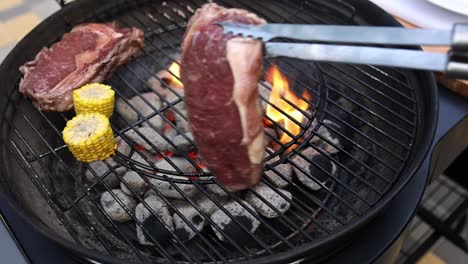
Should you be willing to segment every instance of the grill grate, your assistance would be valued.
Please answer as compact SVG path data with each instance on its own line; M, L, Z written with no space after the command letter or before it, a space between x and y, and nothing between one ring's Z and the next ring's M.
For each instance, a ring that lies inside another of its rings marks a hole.
M116 90L116 95L140 117L132 123L116 111L111 121L115 135L132 147L129 154L118 152L114 158L116 164L104 160L108 173L100 176L91 166L77 163L69 153L61 138L61 131L73 113L43 113L36 110L18 94L16 85L9 95L4 125L8 127L8 139L4 144L12 155L6 158L13 163L9 166L22 168L74 243L104 252L113 256L151 262L167 261L196 262L194 263L240 260L251 260L257 257L284 252L305 244L319 245L325 239L336 235L374 208L397 180L411 152L418 123L418 111L411 77L404 71L389 68L305 62L281 59L266 62L266 68L275 63L289 80L295 80L294 88L307 88L313 99L307 112L296 107L306 118L306 123L297 121L275 105L273 107L301 127L301 133L296 136L279 124L274 124L277 129L294 139L285 145L272 133L266 133L279 147L274 151L269 151L267 160L277 160L266 165L265 171L274 173L288 185L287 190L293 194L292 198L287 196L270 180L264 177L262 183L292 205L284 214L253 189L241 194L230 192L218 185L229 199L237 202L260 223L259 229L252 233L248 226L230 213L218 197L206 189L209 184L215 184L211 175L186 151L177 146L163 131L150 121L159 117L194 147L193 141L165 113L170 110L180 120L188 121L180 107L183 103L183 94L154 73L166 69L178 59L178 49L188 18L204 1L187 0L165 2L139 1L124 1L98 9L84 20L103 21L116 20L123 26L135 26L144 30L146 45L141 54L119 69L109 82ZM271 22L288 23L355 24L356 12L354 7L341 1L238 1L224 0L215 2L227 7L238 7L253 11ZM120 166L136 171L155 194L165 202L171 212L181 218L197 236L193 240L185 241L172 233L167 241L161 241L112 190L107 180L114 175L133 195L165 228L170 229L161 217L117 171ZM248 243L232 236L217 226L210 217L182 187L188 184L231 218L241 233L245 233ZM201 232L175 204L173 199L168 198L156 187L151 184L152 178L165 181L218 232L222 234L226 241L221 242L207 226ZM102 208L99 198L103 191L111 192L112 198L131 216L131 223L118 223ZM141 125L145 125L171 145L177 154L193 166L189 171L176 165L169 154L144 134ZM269 219L260 216L241 199L250 192L275 211L277 218ZM301 173L318 184L320 190L312 191L296 179L288 178L277 166L281 164L290 164L296 173ZM132 131L151 147L152 154L139 148L127 134ZM151 110L149 114L143 113L128 101L134 96L139 97ZM147 81L150 77L160 83L176 100L170 100ZM136 225L154 246L141 246L135 234ZM308 148L337 168L334 173L307 152ZM153 163L155 154L170 164L175 170L160 168ZM144 93L152 92L163 102L163 107L154 107ZM87 182L83 175L87 169L94 177L95 181ZM311 174L311 170L324 175L322 180ZM262 96L262 101L268 103L268 98ZM263 83L263 89L272 89ZM333 151L323 148L328 145ZM272 123L272 118L264 117ZM327 136L323 127L331 136Z

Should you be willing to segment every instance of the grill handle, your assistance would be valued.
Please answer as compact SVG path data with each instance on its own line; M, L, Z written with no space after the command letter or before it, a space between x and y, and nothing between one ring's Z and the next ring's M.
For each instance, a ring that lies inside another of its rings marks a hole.
M448 57L449 59L447 65L446 74L449 78L453 78L468 79L468 24L457 24L453 30L453 37L452 50L449 52Z
M54 0L61 6L59 7L64 7L66 4L66 0Z

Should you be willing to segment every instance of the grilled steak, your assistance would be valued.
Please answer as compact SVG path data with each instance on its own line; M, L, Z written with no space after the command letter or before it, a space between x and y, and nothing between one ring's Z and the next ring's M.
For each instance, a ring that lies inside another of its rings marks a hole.
M185 35L182 46L181 76L186 90L185 94L189 120L193 134L204 163L216 177L219 182L232 191L247 189L258 183L262 174L264 154L264 132L262 122L262 112L257 87L262 69L262 44L259 40L241 38L228 34L224 34L222 28L215 23L227 21L248 24L263 24L264 20L245 10L237 9L227 9L211 3L205 5L198 10L190 20Z
M109 77L116 69L120 65L128 61L143 45L143 32L136 28L118 28L115 23L100 24L96 23L76 25L69 33L64 34L61 40L48 48L43 48L37 55L35 59L20 67L20 71L25 75L21 80L19 89L22 94L32 99L35 106L41 111L66 111L73 108L72 91L87 83L100 82Z

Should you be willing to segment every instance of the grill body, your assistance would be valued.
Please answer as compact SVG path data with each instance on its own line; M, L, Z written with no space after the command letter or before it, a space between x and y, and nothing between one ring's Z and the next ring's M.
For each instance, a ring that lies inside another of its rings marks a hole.
M320 257L343 247L350 238L386 207L388 203L405 185L420 165L429 148L435 129L437 109L437 99L433 76L428 73L376 67L329 64L316 64L285 60L275 62L290 77L310 90L314 99L311 103L314 109L300 136L305 136L310 129L307 141L293 142L299 146L287 156L284 152L290 145L282 146L282 152L270 153L269 158L279 155L286 157L281 161L294 163L292 158L299 156L315 164L300 151L313 146L306 143L315 136L332 145L319 131L320 127L327 127L345 144L333 146L340 149L338 156L314 148L337 166L340 172L336 175L326 174L327 179L320 192L310 192L302 186L292 185L291 190L296 196L291 214L274 221L261 220L264 229L251 236L255 245L239 246L232 242L237 251L229 255L226 245L216 245L211 235L186 243L177 241L168 246L160 244L153 249L141 248L135 243L128 226L115 225L99 208L98 200L100 181L90 186L84 183L82 177L83 166L70 157L58 136L70 114L40 113L18 94L19 66L32 59L41 48L55 42L75 25L83 22L116 20L124 26L136 26L144 30L147 44L142 54L128 65L122 67L109 82L123 99L143 93L144 81L157 71L165 68L174 60L189 12L201 5L201 1L172 2L146 1L90 1L84 0L70 4L46 20L21 41L0 67L0 73L3 77L1 102L2 112L2 191L17 208L45 234L66 247L99 260L130 259L136 261L208 261L233 259L242 261L251 258L268 264L273 260L292 260L303 256ZM363 1L266 1L259 3L236 1L219 1L221 5L249 9L264 17L270 22L389 25L395 25L395 21L371 4ZM201 189L212 180L209 174L198 172L187 176L200 176L200 181L180 180L182 184L194 184ZM119 136L139 124L124 124L117 118L112 121ZM145 167L131 159L122 158L120 162L150 177L155 175L143 172ZM188 14L184 17L174 11L174 7L183 8ZM324 120L331 120L339 124L339 128L330 127ZM179 171L161 171L166 175L179 175ZM173 184L180 182L159 176ZM299 201L306 201L314 206L308 207Z

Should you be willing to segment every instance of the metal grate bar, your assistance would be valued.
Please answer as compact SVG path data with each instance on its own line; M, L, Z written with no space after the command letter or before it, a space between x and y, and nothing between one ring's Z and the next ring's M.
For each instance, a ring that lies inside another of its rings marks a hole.
M115 170L112 166L106 162L107 167L116 175L119 177L120 181L124 183L128 189L132 191L133 195L134 194L137 198L138 196L127 183ZM163 222L157 214L155 215L154 210L153 212L151 208L148 208L148 205L140 198L139 197L140 202L142 202L148 210L152 211L152 213L159 221L163 223ZM180 215L183 220L192 228L194 232L199 233L197 229L181 214L179 213ZM87 166L88 170L90 170L97 179L98 179L98 183L102 183L102 179L103 181L104 177L98 177L98 176L91 167ZM141 227L143 231L147 233L147 231L143 228L141 223L138 225ZM184 244L177 237L176 239L179 244ZM210 248L214 249L212 245L210 243L209 246ZM92 187L96 186L97 183L93 183ZM138 220L134 218L133 220L138 223ZM148 159L149 164L152 164L150 160ZM174 208L173 210L178 212L178 210ZM82 198L83 196L76 199L78 200ZM144 154L140 152L143 158ZM138 172L139 171L134 168L133 169ZM107 187L108 191L110 191L109 187L108 189ZM123 134L121 137L124 138ZM152 240L155 241L154 237Z
M49 156L53 153L52 151L48 151L46 152L41 154L37 156L37 158L32 159L27 162L33 162L43 158ZM68 147L65 145L63 145L53 149L53 151L57 152L61 150L65 149Z
M335 10L328 7L327 5L330 1L325 0L323 1L319 1L321 8L317 9L317 14L310 14L314 19L320 21L325 24L330 24L331 22L335 23L338 22L341 24L348 24L351 22L357 11L357 9L351 4L341 0L336 0L332 2L336 5L340 5L352 11L350 15L347 19L333 15ZM301 10L305 10L307 6L309 8L313 8L313 4L319 4L315 1L317 3L312 3L309 1L304 1ZM280 4L284 5L288 5L292 6L292 3L282 0ZM325 18L330 19L325 21ZM326 9L329 12L325 12Z
M393 151L384 146L383 145L367 135L366 135L361 131L357 129L352 125L348 122L343 119L341 119L334 114L329 112L327 112L327 116L328 115L339 121L340 123L353 130L353 132L357 133L368 141L372 143L373 145L377 146L384 151L389 154L394 158L398 160L403 162L404 160L402 157ZM350 112L346 110L343 109L345 108L339 108L345 112L350 114ZM338 106L338 103L334 105Z
M273 253L270 248L260 239L253 234L250 230L246 229L242 223L241 223L215 199L206 191L195 181L193 183L196 188L201 192L207 197L214 203L218 206L218 208L231 218L233 222L234 222L245 232L258 244L261 245L264 250L270 254L274 254ZM233 195L226 189L222 186L218 185L227 193L230 198L234 200L244 208L247 212L253 216L263 224L266 223L264 220L257 216L256 212L253 211L249 208L238 198ZM290 248L294 248L294 246L285 238L275 230L268 224L269 229L284 243ZM216 226L216 224L213 225Z
M364 85L368 88L373 90L376 92L381 93L381 95L392 101L397 104L401 104L400 103L376 90L368 85L357 78L348 74L348 73L342 71L332 65L335 69L347 75L351 78L360 83ZM319 17L314 14L306 9L302 10L308 13L307 14L317 19ZM412 125L414 128L414 123L406 119L395 113L393 113L397 116L408 122L408 124ZM406 108L405 109L412 113L414 113L414 109L410 109L405 106L401 106ZM292 22L287 19L283 16L275 12L278 15L282 17L285 21ZM257 10L253 9L257 12L264 13L265 10ZM367 73L366 74L367 76L375 79L377 78L373 77ZM309 21L300 20L300 21L306 23ZM364 74L365 72L362 70L359 71ZM405 100L409 97L405 95ZM265 8L271 10L271 8L269 7ZM284 9L285 12L288 12L287 9ZM385 107L383 105L379 104L379 106ZM354 68L358 68L359 67L353 66ZM391 88L391 89L395 91L395 89ZM412 100L411 98L412 102L414 102L413 98ZM390 111L392 110L388 109L386 109Z
M358 179L364 184L371 190L375 192L381 196L383 193L375 188L374 186L364 179L353 172L343 164L332 157L327 153L321 149L311 144L309 146L313 148L318 152L325 156L330 160L347 172L354 176L354 177ZM304 159L308 161L313 165L312 160L308 159L310 158L305 156L297 150L293 150L296 154L300 156ZM297 169L301 169L300 167L296 165ZM294 163L293 162L291 161L293 165ZM315 166L318 167L320 166Z
M397 83L408 90L409 92L413 92L411 88L408 84L408 83L403 82L392 75L389 74L384 71L379 67L372 65L367 65L368 67L369 68L377 72L385 78L387 78ZM413 101L415 101L414 98ZM390 67L389 69L391 69Z
M304 125L305 124L299 122L294 118L292 118L289 114L285 112L274 104L269 103L269 105L285 116L296 124L304 130L309 124L310 122L308 124ZM296 136L286 129L270 119L269 117L265 116L265 118L269 119L269 121L277 125L275 126L282 130L282 132L286 134L292 138L295 138ZM300 112L308 118L309 114L302 110L288 100L284 98L282 99L286 101L286 102L295 108L295 109L300 111ZM292 144L293 142L289 143L284 147L283 144L278 141L277 143L281 145L284 149L285 150L289 148ZM305 101L308 99L305 99L301 94L300 98ZM171 10L174 14L180 17L180 14L176 13ZM169 45L171 45L164 40L165 39L160 39L164 42ZM262 83L262 86L264 86L264 88L269 89L269 88ZM170 22L165 16L163 16L164 18ZM159 26L164 27L164 26L158 23ZM303 84L306 88L308 86L304 84ZM266 101L267 100L262 97L262 99ZM140 22L140 24L144 24L141 21ZM181 28L179 29L183 30L185 29ZM164 51L160 49L160 51L164 52ZM170 59L174 60L174 57ZM154 46L152 43L150 44Z
M274 104L270 104L272 107L285 116L295 123L297 125L303 129L304 129L308 126L302 123L301 123L284 111L275 105ZM298 137L294 135L289 131L283 128L283 127L272 121L272 123L273 123L285 133L292 138ZM290 102L290 101L283 99L296 109L300 111L307 116L308 116L308 114L300 109L295 105ZM163 38L159 39L174 48L171 44L166 42ZM287 148L286 146L285 149L290 148L288 147L292 144L287 144ZM160 52L164 52L163 50L158 48ZM152 76L160 81L156 76ZM159 26L164 27L163 25L158 24ZM152 42L149 43L153 46L154 46ZM175 61L175 59L171 57L172 60ZM124 24L129 25L128 23L124 23ZM183 27L179 29L183 30ZM266 86L264 87L268 89ZM301 99L306 99L304 98L303 98Z
M235 241L222 230L217 224L213 222L209 216L182 191L178 188L177 190L183 197L185 201L186 201L201 214L202 214L205 219L209 222L212 227L216 229L219 233L223 235L224 238L228 240L229 244L233 246L246 258L250 258L250 255ZM150 185L151 190L155 191L173 210L178 211L170 202L169 200L162 195L160 191L155 188L154 186ZM222 208L222 205L214 200L213 198L205 193L202 194L207 197L214 202L220 208ZM172 187L176 186L171 180L168 180ZM204 190L198 186L196 187L203 192ZM181 211L179 211L178 215L182 217ZM197 182L193 182L194 185L197 185ZM239 224L237 221L236 223L238 226ZM230 217L232 218L232 214Z
M177 149L179 148L165 135L150 122L147 119L145 120L152 129L159 135L163 138L173 147L187 160L191 163L193 167L203 174L203 170L183 151ZM152 105L151 105L147 99L130 84L123 78L118 74L115 75L126 84L147 104L154 110L152 111L157 111L163 120L167 123L171 123L163 114ZM135 132L146 142L155 150L164 157L164 152L157 147L147 138L141 134L138 130L134 125L130 125ZM133 110L141 115L140 111L131 105L125 97L121 95L121 93L116 91L121 98L130 106L131 106ZM165 158L166 161L179 172L180 175L184 173L169 159ZM176 128L171 124L179 133L181 131ZM187 139L189 137L184 137ZM145 119L145 117L142 118Z
M116 73L117 77L121 80L147 104L154 111L167 123L193 145L195 143L187 137L174 125L163 115L161 111L157 109L152 105L142 96L140 92L127 82L125 78ZM180 150L162 133L143 117L148 124L173 147L197 169L201 174L203 171L185 152ZM131 68L126 65L124 67L130 71L136 78L144 83L148 88L152 88L143 80L136 74L135 74ZM164 103L172 107L174 103L168 101L156 91L152 89ZM158 79L165 87L169 89L181 99L180 95L171 87L163 82L158 78ZM143 116L139 111L130 104L128 104L128 100L123 96L120 97L136 112L141 116ZM186 120L186 117L180 113L177 107L170 108ZM154 148L155 147L148 139L137 132L141 138L142 138ZM180 174L183 173L168 159L166 159L173 167L177 169ZM143 52L151 57L155 62L159 64L153 56L149 54L143 49ZM145 70L152 74L144 65L140 64ZM132 25L127 24L122 21L127 27ZM139 63L138 58L135 58L135 61ZM156 46L151 42L149 43L153 46ZM97 13L95 17L100 17ZM158 77L153 75L154 79ZM157 151L161 154L164 154L160 151ZM165 52L163 51L160 49L161 52Z
M399 95L405 100L409 101L413 107L416 103L416 100L407 95L391 86L386 82L384 82L378 78L377 78L368 72L363 70L363 67L359 67L355 65L351 64L349 66L359 72L373 80L374 80L385 87L389 89L393 92ZM362 84L366 86L366 87L378 93L385 98L390 100L401 107L408 111L410 113L414 115L414 109L412 109L389 96L382 92L374 88L367 84ZM413 121L410 123L414 123L414 119Z
M337 104L337 103L330 100L328 100L329 103L334 105L338 108L342 110L344 112L350 115L358 120L362 122L367 126L373 129L386 137L406 150L410 150L410 146L401 142L381 129L370 123L365 120L361 117ZM329 90L335 92L344 98L345 98L350 101L354 100L340 93L336 90L332 88L329 87ZM327 114L331 114L328 111ZM370 136L366 136L364 137L368 137Z
M388 183L391 183L391 181L381 175L377 173L376 175L377 175L382 179ZM386 109L392 111L392 113L396 114L397 116L401 118L405 121L406 121L410 122L401 116L395 113L392 110L388 109ZM398 130L404 131L397 126L396 126ZM376 171L372 169L370 170L374 173L376 173ZM373 77L368 74L367 73L365 74L369 77ZM370 169L370 167L366 165L365 167L368 169ZM389 123L394 127L396 127L392 124L394 123L386 122ZM367 86L365 87L371 88L369 85L365 84ZM391 167L387 164L385 164L386 167ZM362 73L364 73L362 70L358 70ZM361 165L363 164L362 162L358 161ZM352 157L353 156L348 154L350 153L345 153ZM414 128L414 124L412 123L411 124ZM388 99L395 101L391 98ZM377 93L381 94L383 93L379 92ZM412 136L408 133L406 133L406 134ZM342 151L343 151L341 148L339 149ZM369 186L371 185L367 184L365 184ZM328 141L326 138L325 141ZM337 69L339 68L334 67ZM348 76L350 75L348 74L347 74ZM374 91L376 90L374 89L373 89ZM393 90L395 91L396 90L392 89ZM413 100L412 100L413 102L415 101ZM399 104L399 102L396 103ZM356 68L355 66L354 68ZM360 81L359 79L358 81ZM406 95L405 97L407 97ZM354 103L356 103L355 101ZM406 132L405 130L404 132ZM329 141L328 143L330 143ZM397 156L396 154L395 156ZM394 169L393 171L395 171ZM367 111L367 108L366 109ZM323 141L323 138L322 139ZM393 152L392 153L393 155Z
M332 131L338 135L342 138L346 139L349 142L354 146L358 148L374 159L378 161L388 169L393 171L394 173L398 173L398 172L393 166L389 164L379 157L374 155L375 154L368 152L370 151L366 149L359 144L348 137L331 126L325 123L325 122L321 122L319 123L330 131ZM400 160L402 161L401 158L400 156Z
M118 227L107 213L100 207L99 203L93 198L89 196L89 193L83 186L79 185L80 190L85 193L87 197L101 212L105 216L108 221L114 228L124 239L126 242L138 256L140 259L144 260L145 258L140 252L140 251L135 248L132 243L124 234ZM59 162L66 170L68 175L73 178L74 176L68 167L60 157L54 151L54 156ZM169 260L172 258L168 252L160 244L158 247L158 251ZM47 144L47 141L43 137L32 124L29 120L27 120L31 127L38 136L43 142ZM124 205L120 199L116 199L121 207L128 212L128 208ZM58 132L54 126L52 126L54 131ZM102 181L99 177L97 178Z
M264 99L266 102L282 114L289 118L292 121L299 126L305 130L306 126L290 116L290 115L275 105L268 102L268 100ZM281 98L296 110L300 111L304 116L309 117L309 114L298 107L293 103L287 99L285 98ZM305 98L301 95L297 95L298 97L299 98L310 104L306 98ZM181 18L180 14L177 13L172 10L170 10L173 14ZM262 83L261 85L266 89L270 90L271 92L271 89ZM162 41L174 48L171 44L167 43L165 40L160 38ZM300 83L305 87L307 87L308 86L298 80L296 81ZM137 17L133 16L135 20L137 20L142 24L143 24ZM157 23L154 23L164 28L165 26L161 24ZM164 16L163 16L167 21L171 22L169 19ZM295 69L297 70L303 73L303 72L296 68ZM179 29L183 30L185 29L181 27ZM316 96L320 96L317 93ZM176 36L174 35L174 37L178 37ZM180 81L179 77L178 80ZM287 75L286 72L285 75ZM309 91L312 92L314 91Z
M249 230L240 222L228 211L224 207L217 204L220 210L221 210L232 219L233 222L245 232L259 245L270 254L273 254L273 252L263 240L256 236ZM256 213L249 208L240 200L236 197L233 196L230 192L225 189L223 189L228 195L239 203L249 213L263 224L266 224L273 233L281 240L287 245L291 248L293 248L292 244L269 225L262 219L258 217ZM165 178L171 185L175 189L182 195L183 195L186 200L190 200L180 188L171 181L169 177ZM199 187L194 180L193 184ZM204 195L212 199L208 195ZM214 198L212 201L215 202ZM202 190L199 188L200 192Z
M399 132L411 138L411 134L400 127L389 121L385 118L375 113L376 112L369 109L369 108L358 103L355 100L344 94L338 90L329 86L328 89L336 93L350 101L354 103L361 109L365 111L370 115L371 115L375 118L384 122ZM376 105L381 106L388 109L389 108L382 105L382 104L373 99L366 95L362 92L355 89L351 86L348 84L329 74L325 72L324 75L325 75L345 86L360 96L367 99ZM364 121L365 122L370 124L370 122ZM389 110L390 113L393 110Z
M150 211L153 216L168 230L170 230L169 226L165 222L142 198L138 195L134 191L123 178L123 177L116 172L114 168L106 161L104 161L107 167L111 169L114 174L118 176L121 181L133 194L137 198L140 203L144 205L146 209ZM156 238L143 227L143 223L137 219L132 210L128 210L121 201L112 191L102 180L102 178L97 175L95 176L105 187L108 192L113 196L132 218L145 234L149 235L153 243L163 246ZM177 248L182 255L190 262L195 261L190 258L193 257L197 263L202 263L192 254L190 254L190 250L186 246L176 235L172 234L172 237L177 243L171 242L172 245ZM188 224L191 229L197 233L199 233L197 229L186 218L186 217L180 214L181 218ZM212 243L207 243L208 247L213 248ZM174 208L174 212L175 211L179 213L181 212ZM178 245L179 245L185 250L181 250ZM210 256L211 258L214 256Z
M37 188L39 192L43 198L58 217L58 219L60 222L71 235L75 232L70 228L70 223L65 217L63 213L53 200L51 196L52 196L50 192L47 187L43 184L41 184L39 179L39 175L35 169L28 163L26 157L21 152L19 147L14 141L10 141L8 147L8 151L13 155L14 155L18 163L23 169L27 174L31 181ZM75 236L71 236L74 241L82 246L81 240L80 242ZM16 132L15 133L16 135L17 131L15 127ZM103 246L107 246L104 243Z
M22 158L23 161L26 161L26 163L21 166L28 169L24 170L30 175L35 175L31 179L45 199L46 201L53 210L60 212L56 207L59 203L56 202L53 198L51 193L45 185L39 180L38 181L39 175L33 167L28 164L25 158ZM81 210L74 207L79 216L84 220L88 227L96 236L103 247L112 255L114 254L109 245L106 243L93 224L82 214ZM14 125L10 120L7 120L15 133L18 137L29 150L33 156L37 156L36 153L23 136ZM23 157L24 156L21 152L16 144L12 140L11 142L16 151L12 151ZM46 171L47 171L45 164L39 159L40 166ZM63 222L65 219L61 213L56 214L62 217L58 218ZM69 225L65 225L68 231ZM66 200L69 197L65 196ZM72 234L72 230L70 230L71 235Z
M354 77L352 75L333 64L327 64L336 70L350 78L356 81L370 90L380 95L389 101L399 106L399 108L405 110L414 116L414 110L408 107L397 101L391 97L374 88L365 82ZM333 76L329 75L329 77L334 79L339 82L351 89L358 94L363 96L370 101L381 107L387 111L400 119L412 127L415 127L414 121L409 120L388 107L380 103L374 98L370 96L365 94L361 91L358 90ZM358 66L351 65L350 67L364 74L364 72ZM369 74L365 74L370 78ZM373 77L374 81L377 78Z
M307 157L298 151L297 150L293 150L294 153L299 156L324 173L331 179L332 179L354 195L360 200L365 203L369 206L372 206L366 200L351 189L343 182L334 175L329 172L310 159L310 157ZM309 172L305 171L302 167L298 165L291 159L289 159L289 163L298 169L310 179L315 181L323 188L343 203L356 214L360 216L360 213L356 211L351 205L340 196L333 192L321 182L316 180ZM364 184L369 185L367 182L359 177L356 177ZM311 143L309 146L312 147Z
M226 261L224 257L213 245L219 243L213 239L209 239L202 235L184 215L174 206L172 204L168 199L164 197L161 192L151 185L147 178L141 175L150 187L158 196L160 198L186 223L203 241L209 248L215 252L217 256ZM248 257L247 253L234 241L230 240L231 244L241 253L246 257ZM202 214L204 218L210 222L212 222L208 215L201 209L197 206L192 205L198 212ZM186 201L190 202L191 200L185 194L182 190L176 189L184 198ZM228 236L220 229L216 229L227 238ZM207 252L210 258L213 258L213 256ZM201 247L203 246L199 243L195 243Z
M230 243L233 246L247 258L249 258L248 253L242 249L240 245L231 238L220 228L212 221L210 217L181 190L167 177L166 179L171 185L175 189L181 194L185 201L186 201L196 209L199 213L203 215L203 217L227 239ZM180 211L176 209L168 199L156 188L145 178L144 179L145 181L156 194L173 210L181 217L184 217ZM219 208L223 206L217 202L212 198L204 193L204 195L214 202ZM200 191L205 191L201 188L199 188ZM198 183L194 182L192 183L195 185Z
M366 200L359 195L341 180L324 169L310 159L300 155L300 156L320 170L322 172L326 174L331 179L332 179L342 187L353 194L357 198L363 202L367 205L370 206ZM287 181L289 185L293 186L299 190L302 194L307 196L311 199L317 199L310 195L308 191L297 185L293 182L285 177L272 166L267 163L266 167L273 171L278 175L285 181ZM316 182L323 187L330 194L332 195L343 203L351 210L357 215L360 215L360 213L354 209L351 205L347 204L347 201L343 200L340 196L336 194L323 184L319 182ZM306 174L309 179L313 179L310 174L302 169L301 172ZM326 206L323 204L319 203L322 208ZM293 160L289 160L290 163L293 164ZM296 164L295 166L296 168L301 167Z
M90 170L99 182L105 189L113 198L125 211L139 227L141 227L143 232L150 237L151 242L155 243L157 248L167 260L174 261L172 257L159 242L159 241L143 228L143 224L136 218L134 214L122 201L103 180L102 178L96 175L94 171ZM121 230L114 223L114 222L106 212L96 203L97 208L101 211L112 225L120 234L124 239L131 247L134 252L140 252L133 245L133 244ZM145 207L157 218L159 222L167 228L164 221L159 218L157 214L153 212L151 208L146 204L144 203ZM186 253L180 249L176 243L172 243L187 260L191 261L190 257ZM111 167L107 161L104 161L107 167L111 169L114 174L116 174L116 170ZM94 198L87 197L94 201ZM174 236L176 240L178 239Z
M316 203L320 208L325 210L326 212L335 217L331 211L327 209L326 205L316 197L310 194L310 192L283 176L276 168L272 166L267 164L266 166L271 170L281 177L284 181L288 182L288 185L294 187L294 189L299 191L303 195L304 195L309 199ZM318 182L318 184L326 190L328 194L330 194L342 202L346 205L346 202L340 200L342 198L333 192L325 185ZM350 190L347 186L334 176L323 170L321 171L325 172L331 178L332 178L337 182L341 182L342 186L343 187L354 193L354 191ZM308 205L298 199L297 201L302 206L311 212L314 211ZM355 209L351 206L347 205L349 209L359 216L359 212L355 211ZM356 196L364 202L366 202L363 198L359 197L356 193ZM312 178L307 172L308 178ZM311 220L315 222L313 223L320 224L316 223L314 219ZM327 228L323 227L324 230L327 230ZM307 173L306 172L302 170L303 173ZM266 181L268 180L263 180Z
M100 207L98 202L93 198L89 196L89 192L82 186L78 185L79 188L89 199L101 212L105 216L109 222L114 228L124 239L131 248L139 258L143 260L145 258L140 252L140 251L135 248L132 243L124 234L119 227L115 224L107 213ZM24 118L43 143L47 145L49 149L53 152L54 156L61 165L66 169L67 173L72 179L77 177L72 174L69 168L55 151L54 153L52 148L49 144L46 139L42 136L36 128L31 122L25 115L22 109L18 108L19 111L23 112L23 116ZM41 111L37 111L46 121L54 131L59 138L61 134L57 129L45 115ZM172 259L171 255L160 245L157 247L159 253L165 257L170 260ZM124 204L118 199L119 204L125 209L129 209L121 205ZM81 210L76 210L79 211L81 214Z
M280 108L273 104L270 104L272 107L292 121L297 125L303 129L305 129L306 125L298 121L294 118L292 117L286 112ZM303 115L308 116L308 113L307 113L299 108L294 104L285 98L282 99L285 101L289 104L296 110L300 111ZM161 41L162 42L164 42L169 45L173 48L175 49L175 47L168 43L163 39L158 37ZM285 130L285 131L289 136L294 137L294 135L290 133L291 132ZM299 97L307 102L307 100L301 95L299 95ZM165 28L165 26L161 24L157 23L154 23L164 28ZM268 89L268 87L263 84L261 85L265 87L264 88ZM139 21L138 20L135 16L133 16L135 20ZM174 14L180 16L180 15L174 12ZM162 52L163 52L163 49L158 49ZM150 43L153 47L154 46L152 42ZM173 32L171 31L165 31L171 33ZM176 59L172 58L171 59L175 61L175 60ZM184 30L183 28L179 28L179 29ZM152 76L156 78L158 77L154 76ZM141 22L140 20L140 24L142 24Z
M315 219L310 217L311 213L313 216L317 211L322 209L320 206L319 208L316 212L302 201L298 200L290 199L282 194L283 193L279 192L277 188L275 188L273 184L266 179L262 177L262 182L272 189L283 198L289 202L294 208L296 208L301 211L301 212L304 216L309 217L309 219L312 223L316 224L319 228L327 233L331 233L332 230L331 230ZM302 189L301 191L305 191L299 186L293 183L288 179L284 179L286 182L287 180L289 185L297 189ZM298 214L296 214L298 218L299 218L305 222L307 220L303 220ZM308 194L308 191L303 194Z
M356 158L351 154L340 146L336 144L335 144L321 134L313 132L314 134L322 140L326 142L341 152L347 155L349 159L356 161L358 163L367 170L371 172L379 178L386 182L387 183L392 183L391 180L390 180L386 178L368 165L364 163ZM320 122L320 125L323 125L323 122ZM389 166L391 165L386 165Z
M268 170L274 171L276 175L280 176L282 180L287 181L288 185L294 187L294 189L299 191L302 195L304 195L309 199L313 200L315 202L322 208L326 207L324 203L323 202L318 200L318 198L310 194L310 192L294 182L289 179L288 179L273 166L269 164L264 165L266 166ZM326 189L328 194L330 194L339 199L339 196L338 196L331 191L328 187L322 184L321 186L325 188ZM298 200L297 202L307 209L312 212L313 211L309 206L302 202L303 201ZM341 183L344 188L348 187L339 180L332 175L328 175L329 177L333 179L337 182ZM306 174L309 178L311 177L308 172ZM350 209L353 210L352 206ZM302 171L303 173L306 171ZM266 178L265 181L267 181Z
M211 241L204 237L198 230L176 207L172 206L169 200L167 200L158 190L157 194L171 209L173 211L195 232L211 250L213 250L218 257L226 261L224 257L216 248ZM132 192L135 197L138 197L138 199L148 210L152 211L152 210L143 199L140 198L138 194L134 192L134 191L123 178L123 177L115 173L128 189ZM152 190L156 192L156 188L152 185L146 177L140 173L134 167L134 169L145 182ZM182 195L184 195L184 193L181 189L176 190ZM206 252L209 257L213 259L214 257L208 252ZM159 219L159 216L153 212L151 213ZM200 243L196 243L199 247L204 248ZM177 237L178 243L183 243ZM144 230L143 226L141 230ZM216 241L212 241L216 244Z

